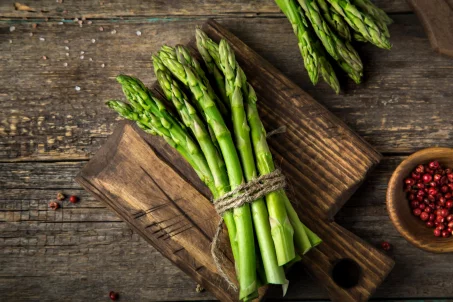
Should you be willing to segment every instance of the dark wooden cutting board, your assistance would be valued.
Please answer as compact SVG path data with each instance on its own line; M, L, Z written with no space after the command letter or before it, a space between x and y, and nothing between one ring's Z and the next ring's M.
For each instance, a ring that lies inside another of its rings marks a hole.
M202 28L215 42L223 38L230 43L258 96L260 114L268 131L284 125L287 129L285 133L273 136L269 140L276 164L282 168L289 182L288 193L302 221L323 239L323 243L303 257L302 261L310 274L323 284L333 301L366 301L394 267L393 260L334 222L333 217L356 190L381 159L381 155L337 118L236 37L214 21L210 20ZM105 144L75 178L85 188L108 205L137 232L166 257L222 301L236 301L238 295L219 276L210 254L210 244L219 218L209 201L208 192L187 163L161 139L144 133L129 122L122 122ZM227 237L224 231L221 247L226 259L225 268L230 276L235 275ZM194 47L193 40L188 47ZM266 288L261 291L262 298Z

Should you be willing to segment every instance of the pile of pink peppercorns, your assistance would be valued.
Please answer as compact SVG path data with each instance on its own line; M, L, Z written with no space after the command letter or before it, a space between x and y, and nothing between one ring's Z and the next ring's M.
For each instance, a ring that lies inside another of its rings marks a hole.
M418 217L425 222L427 227L434 228L434 236L447 238L451 236L453 231L453 200L452 196L453 192L453 174L451 169L441 167L438 161L433 161L428 164L423 165L421 164L416 167L409 177L404 180L404 185L413 215Z

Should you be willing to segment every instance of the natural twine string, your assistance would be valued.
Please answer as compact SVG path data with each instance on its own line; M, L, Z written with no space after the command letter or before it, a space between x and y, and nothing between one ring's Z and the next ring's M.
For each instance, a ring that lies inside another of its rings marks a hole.
M278 168L271 173L261 176L247 183L246 183L227 193L213 202L217 213L222 217L224 213L235 208L237 208L247 203L251 203L256 200L263 197L271 192L283 189L286 185L285 177ZM219 236L222 229L223 222L223 218L221 218L217 226L216 232L213 239L211 247L211 252L214 262L219 273L232 288L237 292L237 288L235 285L226 274L222 268L221 263L222 255L219 255L219 250L218 246Z

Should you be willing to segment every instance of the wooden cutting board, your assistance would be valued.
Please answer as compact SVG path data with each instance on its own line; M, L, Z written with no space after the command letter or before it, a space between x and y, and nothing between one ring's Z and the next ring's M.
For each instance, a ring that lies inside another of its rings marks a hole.
M268 138L276 164L282 168L289 182L288 193L302 221L323 239L323 243L303 257L302 261L310 274L324 285L333 301L366 301L393 268L394 261L333 221L333 217L356 190L381 159L381 155L337 118L227 30L211 19L203 26L203 30L214 40L226 39L231 45L250 82L257 92L261 117L268 131L286 125L287 132ZM222 301L237 301L238 294L228 287L218 274L210 254L210 244L219 218L210 203L208 191L185 161L161 139L145 134L132 123L122 122L104 145L81 171L76 179L85 188L108 205L137 232L166 257ZM230 276L234 276L234 268L226 232L220 245L225 257L225 269ZM194 40L188 45L194 47ZM259 294L264 295L266 287Z

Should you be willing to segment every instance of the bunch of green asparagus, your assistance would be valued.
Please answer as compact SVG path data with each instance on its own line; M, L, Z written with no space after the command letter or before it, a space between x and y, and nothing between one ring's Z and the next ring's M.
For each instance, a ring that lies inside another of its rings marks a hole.
M130 76L121 75L117 78L129 103L116 100L108 101L107 105L125 118L136 122L140 128L148 133L160 136L164 139L184 157L211 191L214 199L218 198L247 182L275 171L274 163L266 139L266 133L257 110L257 97L253 88L248 82L245 74L235 59L235 55L227 42L223 39L219 45L198 28L196 34L198 50L204 62L204 68L184 46L179 45L175 47L163 46L159 52L152 56L154 71L166 100L162 101L157 97L139 80ZM223 213L223 218L228 230L239 286L239 299L246 301L254 299L258 294L258 287L267 284L281 284L285 290L288 284L284 270L285 266L298 260L313 247L321 243L321 239L302 223L283 189L269 193L259 199Z
M393 22L383 10L379 9L369 0L274 0L290 22L297 37L300 51L303 58L305 67L313 84L316 85L320 76L338 93L340 89L337 77L330 63L332 59L357 83L361 82L363 67L360 57L351 44L352 40L363 42L369 42L381 48L390 49L389 32L387 26ZM327 52L331 58L327 58Z

